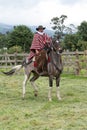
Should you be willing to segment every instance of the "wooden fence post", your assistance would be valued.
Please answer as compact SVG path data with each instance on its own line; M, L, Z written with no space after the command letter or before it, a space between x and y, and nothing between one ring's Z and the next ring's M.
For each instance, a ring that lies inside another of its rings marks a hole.
M75 74L78 75L80 74L81 66L80 68L79 58L79 54L77 49L75 53L76 55L76 63Z
M16 66L17 64L17 51L14 55L15 63Z
M85 50L84 53L85 57L86 69L87 70L87 50ZM87 71L85 72L87 73Z
M5 56L6 66L7 68L7 53L6 51Z

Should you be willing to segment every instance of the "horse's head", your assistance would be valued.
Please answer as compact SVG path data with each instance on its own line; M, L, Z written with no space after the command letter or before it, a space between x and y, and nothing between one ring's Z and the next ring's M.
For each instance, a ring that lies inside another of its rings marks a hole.
M52 46L55 52L56 51L58 53L62 53L63 51L63 50L60 45L60 41L57 39L52 39Z
M53 50L59 54L63 52L63 50L60 45L60 41L58 39L52 38L50 42L47 42L44 46L44 48L47 52L48 53L52 50Z

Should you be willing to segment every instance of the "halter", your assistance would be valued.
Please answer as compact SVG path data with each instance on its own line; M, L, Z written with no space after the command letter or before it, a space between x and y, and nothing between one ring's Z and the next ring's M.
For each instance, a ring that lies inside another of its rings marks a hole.
M58 51L57 49L53 43L51 43L51 50L54 50L56 53L57 54L59 55L61 53L60 49L60 47ZM59 41L58 40L55 41L58 45Z

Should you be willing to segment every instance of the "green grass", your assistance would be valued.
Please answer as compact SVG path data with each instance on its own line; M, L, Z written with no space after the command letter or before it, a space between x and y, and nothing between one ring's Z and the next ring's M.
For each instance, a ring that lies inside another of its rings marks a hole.
M25 98L26 99L22 100L22 82L25 76L21 75L15 75L10 77L2 75L0 75L0 130L87 130L87 77L80 77L72 75L63 75L61 76L60 89L62 100L63 101L58 101L56 97L56 87L54 87L53 88L52 96L53 100L52 102L49 102L47 97L48 91L48 78L40 78L35 82L38 84L38 88L39 92L38 93L38 97L34 97L33 89L29 81L26 87L26 93ZM54 86L55 86L55 82L54 81Z

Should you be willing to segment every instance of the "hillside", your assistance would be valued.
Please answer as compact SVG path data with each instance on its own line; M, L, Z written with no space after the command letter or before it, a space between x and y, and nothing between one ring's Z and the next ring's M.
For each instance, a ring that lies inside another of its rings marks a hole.
M8 32L12 31L14 26L6 24L0 23L0 33L5 34L7 32ZM53 36L54 32L52 30L46 29L45 31L49 36ZM37 31L36 30L36 26L29 26L29 27L32 31L33 32Z
M7 32L12 30L13 28L13 26L12 25L8 25L6 24L0 23L0 33L5 34Z

